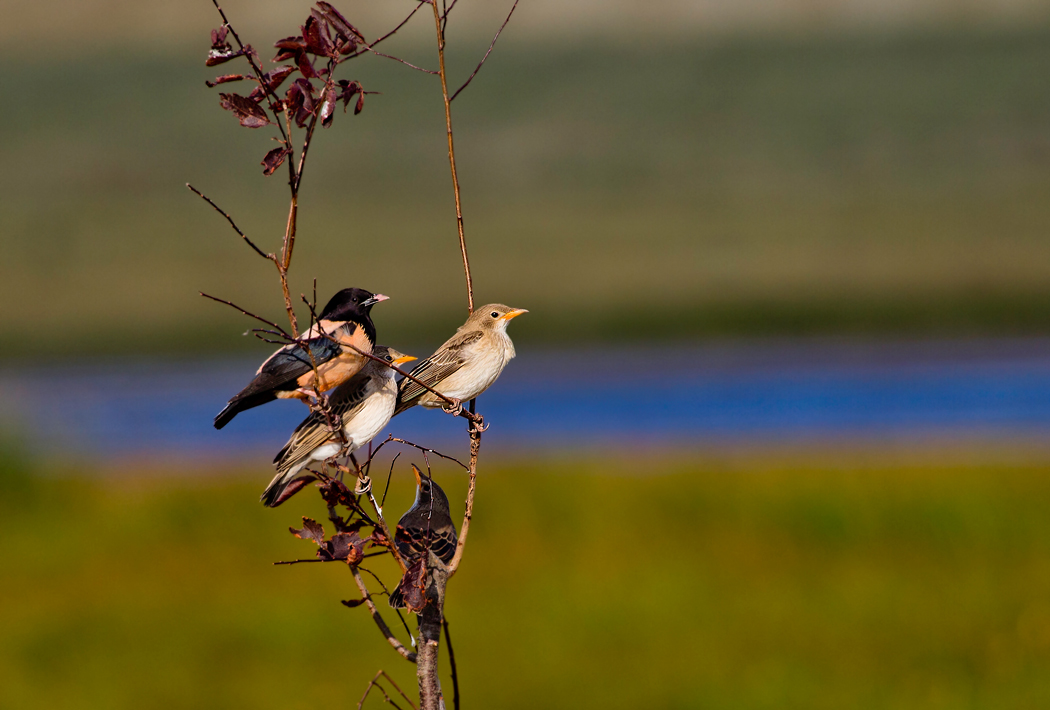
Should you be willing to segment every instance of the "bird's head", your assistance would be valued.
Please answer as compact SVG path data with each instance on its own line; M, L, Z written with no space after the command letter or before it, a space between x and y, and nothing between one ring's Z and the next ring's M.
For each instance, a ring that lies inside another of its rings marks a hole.
M525 309L515 308L500 304L487 304L476 309L469 318L467 324L476 326L483 330L493 330L501 332L505 332L510 320L529 311Z
M348 320L361 317L368 316L372 306L381 301L388 300L389 297L381 294L374 294L366 290L358 288L348 288L335 293L320 314L320 319L337 321Z
M450 506L446 494L435 481L419 469L416 465L412 463L412 469L416 479L417 487L415 502L413 507L426 511L431 510L435 513L442 513L449 516Z
M391 365L396 366L416 360L416 357L404 354L390 347L381 345L378 345L373 348L372 354L376 357ZM393 369L384 367L392 376L394 373Z

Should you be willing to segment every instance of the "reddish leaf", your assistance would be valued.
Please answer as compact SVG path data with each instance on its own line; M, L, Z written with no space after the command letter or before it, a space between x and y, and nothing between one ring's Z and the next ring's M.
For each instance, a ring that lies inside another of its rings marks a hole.
M284 147L279 147L273 149L267 153L261 163L264 168L264 175L269 176L281 166L291 151ZM288 495L289 497L303 487L312 477L312 476L305 480ZM286 499L283 493L297 483L299 479L287 486L282 494L280 502Z
M356 532L349 533L337 533L317 551L317 556L321 559L326 561L343 560L350 565L357 565L363 558L363 542Z
M248 98L237 94L220 94L220 106L224 109L233 112L238 118L242 126L253 128L267 126L270 122L264 109Z
M319 114L323 128L330 127L334 119L334 109L338 98L334 90L330 90L326 92Z
M292 37L288 37L277 41L274 45L275 48L287 50L298 50L305 49L306 45L302 36L296 36Z
M229 74L225 75L218 76L214 81L205 81L206 85L210 88L220 84L243 80L247 77L243 75L237 74Z
M220 49L228 47L226 40L228 30L227 26L224 25L219 28L211 31L211 45L213 49Z
M264 83L254 89L248 98L259 103L264 98L267 93L275 92L289 75L296 71L296 68L291 66L280 66L263 75Z
M332 27L341 38L352 41L355 45L358 42L365 42L364 37L361 32L348 21L334 6L327 2L318 2L317 6Z
M320 78L315 70L305 51L298 51L295 57L296 62L299 70L306 79Z
M242 50L234 51L228 47L223 48L214 48L209 51L206 61L206 66L215 66L227 62L246 53Z
M335 49L327 30L327 25L321 15L312 9L311 16L307 18L305 25L301 28L307 51L318 56L334 58L336 54Z
M272 505L272 507L276 507L286 501L304 487L308 483L315 479L313 475L306 475L298 478L286 485Z
M364 103L364 94L363 90L360 94L355 107L354 114L357 115L362 111Z
M354 608L366 602L365 598L360 599L350 600L341 600L342 604L350 608Z
M411 611L418 613L422 611L426 605L425 588L426 565L424 560L420 559L408 568L398 586L401 592L406 607Z
M303 529L288 528L290 532L297 537L313 541L319 546L325 545L323 526L310 518L303 516Z
M347 108L350 101L362 88L360 83L356 81L340 80L338 83L340 90L336 97L344 102L344 113Z

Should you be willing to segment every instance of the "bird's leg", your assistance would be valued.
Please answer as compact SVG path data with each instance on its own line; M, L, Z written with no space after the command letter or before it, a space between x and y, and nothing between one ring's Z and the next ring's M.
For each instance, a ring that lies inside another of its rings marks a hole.
M463 411L462 401L456 398L450 397L452 404L446 404L442 406L443 411L458 417Z
M309 405L310 398L319 402L320 396L317 390L306 387L301 387L294 390L294 394Z

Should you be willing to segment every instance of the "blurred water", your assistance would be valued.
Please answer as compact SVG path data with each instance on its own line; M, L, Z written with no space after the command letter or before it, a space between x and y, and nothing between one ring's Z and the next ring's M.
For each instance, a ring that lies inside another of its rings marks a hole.
M736 445L753 442L895 439L910 441L927 437L1041 437L1050 432L1050 339L926 342L774 341L733 344L530 351L526 347L491 390L479 399L479 409L494 426L486 436L486 451L494 453L536 448ZM248 455L266 458L276 452L307 409L296 402L277 402L242 414L221 432L212 429L212 418L228 397L249 380L258 363L243 359L217 360L68 362L41 368L9 366L0 371L0 422L37 449L50 454L68 453L103 460L130 456L163 459ZM437 448L462 441L463 420L416 408L393 420L390 432Z

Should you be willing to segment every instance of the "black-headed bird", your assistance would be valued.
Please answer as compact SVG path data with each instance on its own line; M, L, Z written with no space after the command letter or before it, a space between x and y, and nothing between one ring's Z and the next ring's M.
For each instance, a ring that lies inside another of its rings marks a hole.
M514 346L506 331L510 320L529 311L498 304L489 304L474 311L463 326L431 356L418 364L410 374L434 390L457 402L462 402L475 398L492 385L515 354ZM415 405L431 408L448 406L446 402L409 378L404 378L400 384L395 415Z
M215 429L221 429L239 413L277 399L294 398L305 399L337 386L346 381L362 369L367 359L349 345L371 354L377 333L369 314L372 306L389 297L356 288L347 288L335 294L322 311L316 324L303 336L305 347L295 343L284 346L268 358L259 368L254 378L242 391L235 395L214 419ZM321 381L317 381L315 365Z
M384 364L369 359L360 372L334 390L328 400L332 416L340 424L347 447L346 453L351 454L365 445L381 432L393 415L397 391L394 379L396 371ZM273 461L278 472L262 495L262 500L268 507L275 507L286 498L281 495L304 468L313 463L323 461L339 454L344 444L330 431L328 419L322 412L313 412L298 425L288 441ZM376 345L372 354L387 363L395 366L417 359L386 346Z

